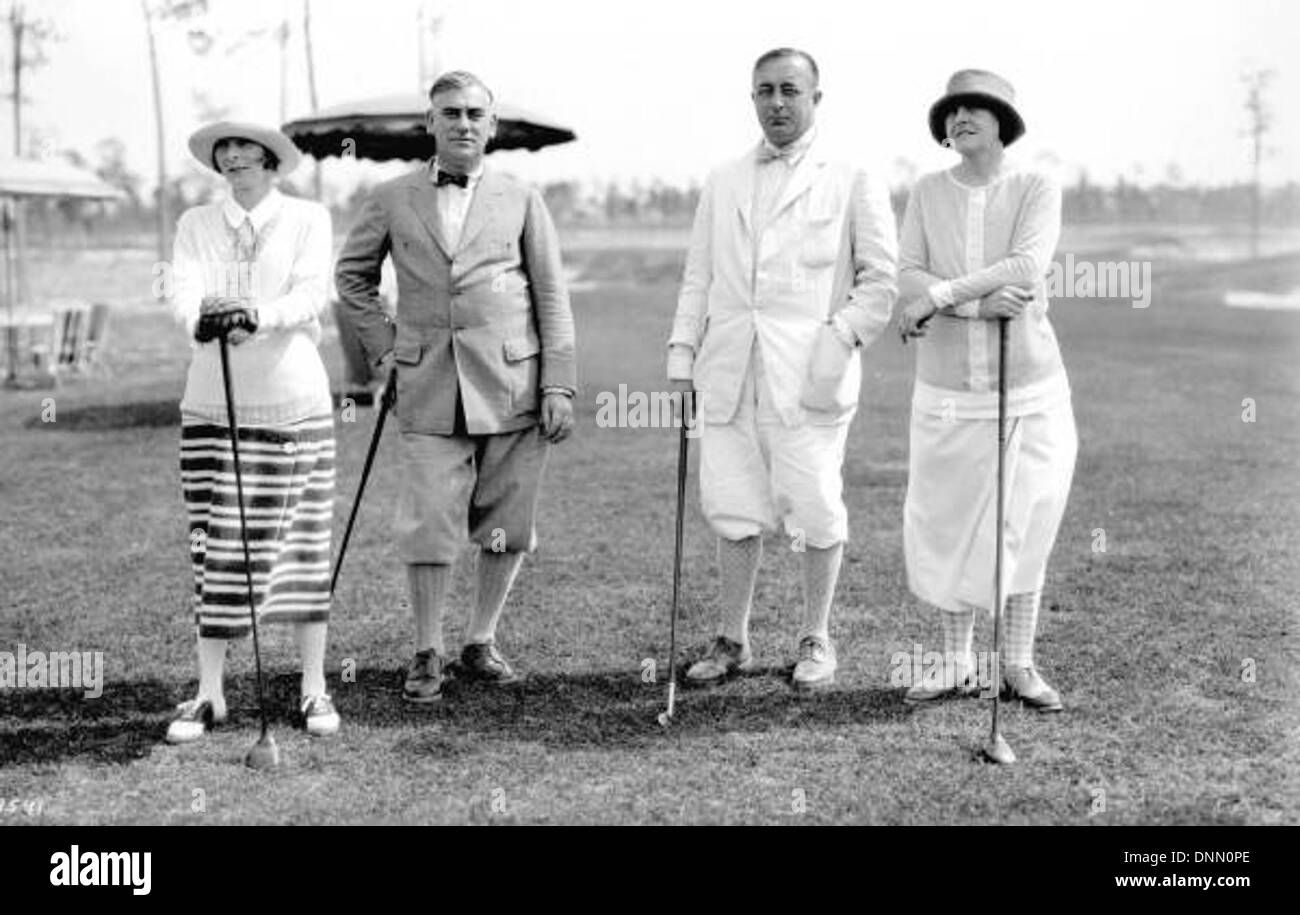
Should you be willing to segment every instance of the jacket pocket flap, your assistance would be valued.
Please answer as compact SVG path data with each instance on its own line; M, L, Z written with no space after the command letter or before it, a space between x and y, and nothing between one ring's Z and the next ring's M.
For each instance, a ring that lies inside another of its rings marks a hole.
M513 362L521 361L536 355L540 352L540 344L537 340L513 339L505 341L504 352L506 360Z
M397 363L407 365L415 365L419 364L424 348L422 344L414 343L404 343L395 347L394 355Z

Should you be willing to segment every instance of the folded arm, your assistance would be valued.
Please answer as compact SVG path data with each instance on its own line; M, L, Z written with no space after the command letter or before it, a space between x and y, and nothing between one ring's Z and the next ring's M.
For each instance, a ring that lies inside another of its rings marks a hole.
M1056 183L1041 175L1036 177L1021 205L1007 255L988 266L951 279L938 277L927 270L930 262L922 210L914 195L909 204L903 224L900 285L904 300L925 299L943 314L972 318L981 317L979 300L1005 287L1022 287L1031 290L1040 283L1050 266L1060 236L1061 192Z

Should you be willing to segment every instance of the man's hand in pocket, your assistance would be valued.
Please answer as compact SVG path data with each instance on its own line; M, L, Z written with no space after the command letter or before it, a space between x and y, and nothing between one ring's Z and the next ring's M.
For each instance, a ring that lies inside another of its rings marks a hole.
M830 325L823 325L818 331L800 404L809 409L823 412L844 410L846 405L840 402L837 396L854 351L854 347L846 343L838 336Z

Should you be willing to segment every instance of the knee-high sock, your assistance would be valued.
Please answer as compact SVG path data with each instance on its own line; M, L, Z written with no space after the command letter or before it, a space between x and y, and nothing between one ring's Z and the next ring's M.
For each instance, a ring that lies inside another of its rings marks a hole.
M961 611L955 612L940 609L939 613L943 629L945 664L952 664L966 666L972 661L971 655L975 614L971 607L963 605Z
M1009 668L1033 666L1033 651L1041 591L1012 594L1007 598L1003 652L1005 666Z
M827 548L807 547L802 557L804 604L803 619L798 638L815 636L829 642L829 618L843 555L843 542Z
M216 706L224 705L223 676L228 640L220 638L207 638L200 635L197 640L197 647L199 667L199 679L198 696L213 701Z
M479 555L477 574L477 597L474 615L467 636L469 642L486 643L494 640L496 628L511 588L524 559L524 553L495 552L483 549Z
M324 663L326 648L327 626L325 622L297 623L294 627L294 635L302 666L301 695L305 697L326 694Z
M718 634L741 644L748 644L748 626L757 574L762 553L762 540L759 535L738 540L719 538L717 550L721 589L721 606Z
M416 651L433 648L439 655L445 655L443 626L451 578L452 566L447 564L409 564L407 568L410 597L416 625Z

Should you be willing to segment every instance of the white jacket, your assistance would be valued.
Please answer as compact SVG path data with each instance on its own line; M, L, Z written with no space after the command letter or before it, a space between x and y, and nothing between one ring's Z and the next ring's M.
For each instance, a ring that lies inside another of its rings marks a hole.
M809 422L842 422L852 418L861 387L861 363L855 349L840 377L830 380L836 408L828 412L807 410L800 402L807 381L816 378L817 367L810 364L819 333L830 333L827 317L838 312L864 347L873 341L888 324L897 294L897 247L895 221L886 188L854 165L830 159L815 139L793 170L756 249L750 217L758 148L714 171L707 180L697 210L670 343L690 346L695 353L693 376L704 422L729 422L736 411L756 338L776 409L787 427Z

